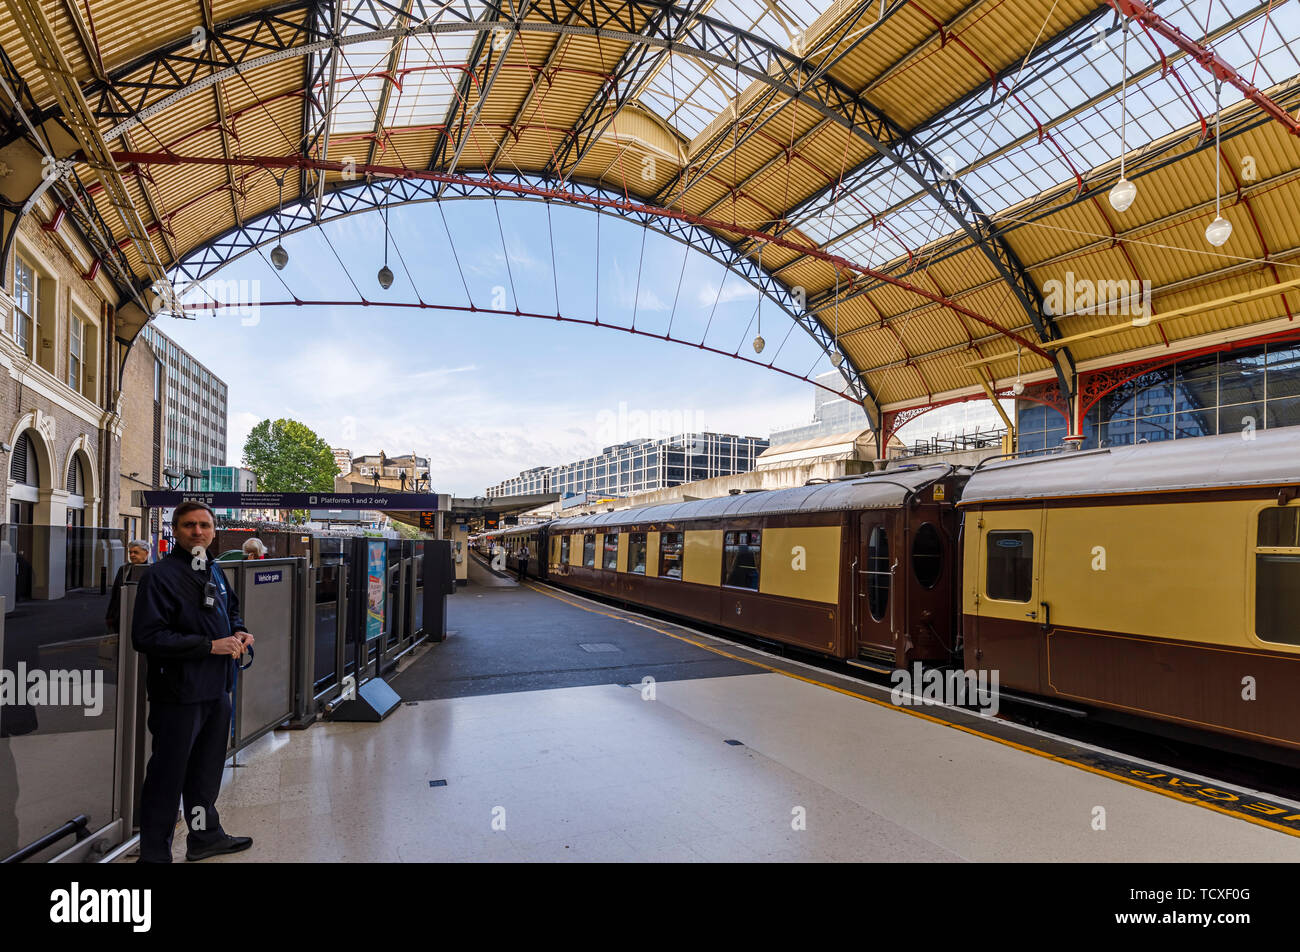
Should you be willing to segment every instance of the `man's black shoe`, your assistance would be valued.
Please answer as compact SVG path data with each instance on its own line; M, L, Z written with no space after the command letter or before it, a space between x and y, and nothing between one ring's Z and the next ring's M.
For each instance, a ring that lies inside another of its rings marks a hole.
M187 844L186 861L198 861L215 856L239 852L248 849L252 846L252 839L248 837L236 837L227 835L221 839L209 844L194 846Z

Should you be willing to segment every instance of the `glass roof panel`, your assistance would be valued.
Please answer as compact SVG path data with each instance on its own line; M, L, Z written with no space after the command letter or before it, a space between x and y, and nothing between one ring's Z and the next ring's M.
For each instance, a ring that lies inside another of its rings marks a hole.
M394 88L390 96L384 124L387 128L441 124L447 115L465 71L475 35L468 33L454 33L441 36L416 36L407 40L403 47L398 76L401 88Z
M386 84L393 81L384 118L384 127L442 124L477 34L466 32L369 41L342 46L331 106L331 132L352 133L377 131L376 117ZM378 27L391 28L399 22L398 8L365 0L348 0L343 10L342 31L344 35L364 34ZM409 25L480 18L485 8L479 0L457 0L440 4L426 3L427 16ZM393 53L401 45L396 74L388 75Z
M676 55L671 55L663 59L639 92L641 103L663 118L688 140L696 136L736 98L736 73ZM746 32L759 36L784 49L788 49L831 4L834 0L715 0L704 8L704 15L728 23ZM742 89L749 85L749 80L741 76L740 85Z
M387 68L392 46L386 41L373 41L339 47L340 59L337 77L331 95L331 110L332 132L344 133L373 130L381 94L386 79L381 75Z
M1120 153L1122 32L1105 18L1034 53L1020 74L1007 80L1014 92L990 98L987 92L913 132L930 154L961 174L963 183L986 213L998 212L1114 160ZM880 255L901 245L916 249L938 236L931 214L938 214L943 234L955 230L955 222L935 205L920 217L898 208L884 219L898 237L864 244L863 234L873 237L884 228L871 228L869 211L878 214L902 201L926 208L915 180L899 174L893 163L876 159L847 176L845 189L858 203L826 194L807 204L795 219L797 227L824 242L872 256L863 263L881 264ZM1204 119L1212 123L1215 106L1213 77L1161 39L1158 45L1176 66L1177 75L1162 75L1157 47L1143 31L1134 27L1127 46L1127 147L1130 152ZM1187 35L1199 39L1209 32L1227 31L1209 45L1262 88L1295 77L1300 63L1284 37L1300 34L1300 14L1292 5L1276 6L1265 29L1266 0L1230 11L1225 3L1193 0L1161 6L1160 13ZM1223 107L1240 101L1243 95L1226 83L1222 91ZM1254 15L1234 28L1227 25L1248 14ZM1040 127L1048 136L1039 141Z

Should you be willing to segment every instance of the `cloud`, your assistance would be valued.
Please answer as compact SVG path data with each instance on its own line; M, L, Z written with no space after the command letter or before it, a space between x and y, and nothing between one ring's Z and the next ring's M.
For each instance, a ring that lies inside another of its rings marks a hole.
M252 429L264 418L254 413L246 411L229 413L227 424L227 461L233 465L242 465L243 448Z
M670 308L658 295L651 286L652 276L643 272L639 281L625 273L616 257L613 264L613 279L618 306L627 312L630 318L633 311L644 312L666 311Z
M719 286L711 281L704 282L697 296L697 301L702 307L713 308L715 300L721 305L741 300L754 299L757 294L756 289L747 282L737 279L724 281L722 293L719 297Z
M507 232L505 245L509 255L509 264L512 269L520 269L532 271L543 271L543 262L529 252L531 247L517 232ZM495 252L495 259L504 264L506 260L505 254L501 252ZM548 274L551 270L549 260L545 264L544 269Z

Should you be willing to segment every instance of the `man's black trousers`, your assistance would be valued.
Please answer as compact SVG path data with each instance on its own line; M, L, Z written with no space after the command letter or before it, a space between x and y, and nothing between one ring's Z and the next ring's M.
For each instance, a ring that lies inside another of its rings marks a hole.
M217 841L223 836L216 805L230 733L231 703L228 694L216 700L196 703L150 703L148 725L152 738L152 751L142 789L140 858L142 862L170 862L177 803L183 796L185 820L189 827L190 842L196 845Z

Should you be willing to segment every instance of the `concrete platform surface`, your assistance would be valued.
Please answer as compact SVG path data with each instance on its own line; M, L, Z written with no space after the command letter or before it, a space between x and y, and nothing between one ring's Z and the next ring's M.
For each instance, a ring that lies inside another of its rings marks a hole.
M406 703L382 724L318 724L303 732L276 732L240 754L240 767L226 769L219 805L226 830L255 838L251 851L211 862L282 861L853 861L876 862L981 861L1300 861L1300 839L793 677L718 658L751 672L743 676L655 678L652 691L641 684L637 666L656 661L649 641L639 660L620 669L614 682L488 693L459 691ZM603 608L562 601L529 588L501 589L476 600L474 585L455 597L458 633L448 643L432 646L393 682L446 665L453 642L501 639L502 618L532 618L515 626L521 639L549 639L554 648L600 640L638 647L639 639L676 640ZM175 850L183 858L183 831Z

